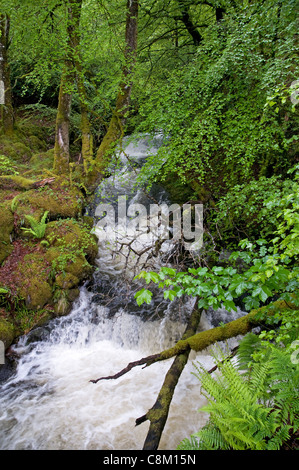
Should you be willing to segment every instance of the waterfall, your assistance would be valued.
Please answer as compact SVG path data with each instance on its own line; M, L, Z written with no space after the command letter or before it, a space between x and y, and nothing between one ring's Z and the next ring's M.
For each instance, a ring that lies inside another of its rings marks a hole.
M186 320L194 304L192 299L167 303L158 292L153 303L139 308L133 296L139 286L131 280L136 264L136 253L130 251L116 255L113 244L107 242L110 226L106 227L106 239L102 239L103 231L96 227L95 231L99 239L99 251L97 261L97 269L92 279L83 286L70 314L65 317L55 318L43 327L38 327L20 339L13 349L19 358L14 373L0 385L0 449L65 450L141 450L149 427L148 421L135 427L135 419L145 414L155 401L171 361L154 364L146 369L138 368L116 380L102 381L94 385L90 380L116 373L129 363L147 355L156 353L174 344L185 330ZM207 367L213 367L212 357L206 351L199 354L191 353L189 361L176 388L167 423L160 444L160 450L175 449L181 440L197 430L206 422L207 416L196 411L206 402L200 394L200 385L194 375L192 361L199 360ZM169 203L168 195L162 188L155 186L150 196L134 186L139 167L149 152L157 151L154 143L151 148L146 139L142 139L136 144L128 144L121 158L120 168L100 185L94 202L88 210L92 216L100 203L108 203L115 207L118 197L126 194L129 204L136 203L148 204L151 198L156 201ZM158 256L147 257L144 264L157 270L164 260ZM203 316L199 329L209 328L213 322L213 312L209 311ZM220 309L217 313L221 322L228 313ZM165 255L170 246L166 241L160 252ZM126 154L135 161L136 167L127 161Z

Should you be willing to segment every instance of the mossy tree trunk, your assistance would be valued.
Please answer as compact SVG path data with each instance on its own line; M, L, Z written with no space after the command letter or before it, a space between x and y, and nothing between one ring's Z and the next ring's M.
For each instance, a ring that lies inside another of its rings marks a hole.
M86 88L84 84L84 71L82 65L82 61L80 47L81 40L80 27L80 23L83 0L71 0L72 20L72 28L69 29L70 40L72 47L77 86L81 111L81 142L82 140L81 152L85 175L86 175L91 168L93 163L93 139L89 117L89 113L87 101L87 95Z
M75 72L73 62L73 46L72 42L73 26L74 21L73 16L72 3L78 3L74 0L70 0L67 7L67 32L68 36L65 54L65 57L60 86L59 93L57 114L56 121L55 137L54 156L54 170L60 174L68 174L70 157L69 148L70 144L69 139L69 135L70 119L72 96L74 86Z
M8 60L9 37L10 25L10 17L6 14L0 14L0 84L0 92L1 126L5 134L12 134L14 129L14 117L12 101L12 93L10 75L10 68Z
M157 362L170 359L175 358L173 363L166 376L155 404L145 415L136 420L136 425L140 424L149 419L151 423L147 436L144 443L144 450L154 450L158 448L160 438L166 422L174 391L180 376L187 362L190 351L200 352L212 345L240 335L244 335L257 326L262 326L267 323L266 319L279 311L292 309L297 310L297 306L283 301L276 301L272 305L263 307L252 311L246 315L230 322L224 325L196 333L197 326L200 319L201 312L194 310L190 318L189 323L183 336L175 345L159 353L145 357L130 363L123 369L114 375L91 380L92 383L96 383L102 380L117 379L127 373L134 368L140 366L147 367Z
M137 426L147 420L150 420L150 426L144 443L143 450L157 450L159 445L163 430L166 424L172 399L176 386L188 360L191 349L187 348L183 353L177 355L168 371L156 401L152 408L143 416L135 421ZM187 338L195 334L199 324L202 312L196 309L195 308L191 315L185 332L182 339Z
M70 91L68 91L69 79L67 71L65 70L62 75L59 93L59 97L56 121L54 156L54 170L60 174L67 174L69 170L69 161L70 157L69 150L69 129L71 106L72 95Z
M106 135L104 137L97 152L96 161L98 171L101 172L106 166L109 161L110 154L113 150L114 146L124 133L124 128L129 107L132 87L132 76L136 60L137 48L138 18L138 0L127 0L127 7L126 28L125 37L125 49L124 53L125 59L125 64L123 70L123 77L120 86L115 106Z

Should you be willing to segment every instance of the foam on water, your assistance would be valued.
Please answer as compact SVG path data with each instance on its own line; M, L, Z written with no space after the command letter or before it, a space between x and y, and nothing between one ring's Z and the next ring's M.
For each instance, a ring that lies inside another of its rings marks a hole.
M67 317L58 318L42 329L38 340L34 331L20 340L13 350L20 356L16 371L0 388L0 449L79 449L126 450L141 449L149 427L148 421L135 427L135 420L145 414L154 404L165 376L171 364L171 360L158 363L144 369L139 366L117 380L105 380L93 385L90 381L99 377L113 375L133 361L158 352L174 344L181 336L185 329L185 320L192 307L192 302L185 303L180 313L174 308L163 307L163 313L145 322L141 314L128 310L123 302L122 285L124 265L123 260L117 258L111 249L111 244L99 240L98 272L94 277L93 289L81 288L80 297ZM206 422L207 415L196 411L206 403L200 393L200 385L194 375L192 361L200 361L208 368L213 366L213 360L207 351L197 355L193 352L176 388L167 422L160 444L160 449L175 449L181 440L197 430ZM108 179L100 187L98 201L115 203L120 194L129 195L134 202L143 201L144 195L141 191L133 192L134 176L126 166L116 175ZM95 294L95 287L100 289L104 279L109 289L114 287L114 310L100 302ZM125 149L138 158L144 156L148 149L148 143L143 140L134 150L129 146ZM207 312L200 326L201 330L212 326L211 318ZM158 267L160 260L155 258L155 262Z

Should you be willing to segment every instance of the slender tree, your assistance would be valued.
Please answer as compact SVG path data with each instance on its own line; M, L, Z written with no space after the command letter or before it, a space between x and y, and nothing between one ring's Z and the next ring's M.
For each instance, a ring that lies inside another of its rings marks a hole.
M124 53L125 57L125 64L123 68L123 77L120 85L115 107L109 126L108 130L97 152L97 162L100 168L105 166L105 159L107 155L112 150L114 145L123 134L130 101L132 86L132 76L136 60L137 46L138 18L138 0L127 0L127 13L125 39L125 49Z
M70 119L72 96L75 76L73 62L73 47L72 40L74 24L73 11L72 7L76 0L70 0L67 5L67 42L64 62L59 92L58 105L56 121L55 137L54 156L54 170L59 173L67 173L68 171L70 157L69 148L69 133Z
M10 74L10 67L8 59L8 50L10 43L9 35L10 29L10 19L9 15L5 14L1 14L0 17L0 98L1 120L1 124L4 134L12 134L14 127L14 117L12 101L12 96Z
M86 88L84 84L84 76L83 63L81 55L81 44L80 23L82 10L83 0L73 0L70 6L72 13L72 28L69 28L69 33L75 71L77 87L81 112L81 138L82 142L81 151L85 175L86 175L91 167L91 163L93 158L93 139L89 117L88 109Z

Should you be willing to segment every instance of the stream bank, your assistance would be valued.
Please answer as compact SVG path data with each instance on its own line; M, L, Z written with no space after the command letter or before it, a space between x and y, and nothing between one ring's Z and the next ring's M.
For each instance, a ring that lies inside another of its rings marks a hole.
M97 253L97 239L91 232L93 220L83 214L87 196L79 184L70 178L52 174L53 156L53 120L40 122L34 114L29 120L27 115L17 123L15 132L12 136L0 135L0 202L0 339L7 350L17 338L54 317L70 313L74 301L79 295L79 288L92 274Z

